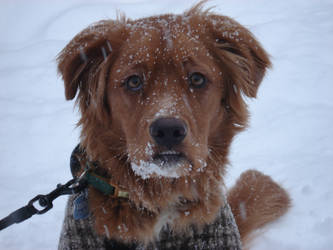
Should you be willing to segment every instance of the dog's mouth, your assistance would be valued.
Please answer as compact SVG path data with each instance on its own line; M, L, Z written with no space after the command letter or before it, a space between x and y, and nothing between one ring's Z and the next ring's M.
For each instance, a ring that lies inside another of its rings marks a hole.
M162 167L170 167L177 166L182 163L186 161L187 161L187 157L183 154L185 153L170 150L168 151L164 151L156 153L153 156L153 162L156 164L161 166Z
M139 176L144 179L155 177L159 177L177 178L183 175L187 172L184 168L187 166L192 166L191 162L187 156L182 152L173 150L169 150L161 151L159 150L152 153L148 160L142 160L144 159L139 160L135 159L135 160L131 162L131 167L135 174Z

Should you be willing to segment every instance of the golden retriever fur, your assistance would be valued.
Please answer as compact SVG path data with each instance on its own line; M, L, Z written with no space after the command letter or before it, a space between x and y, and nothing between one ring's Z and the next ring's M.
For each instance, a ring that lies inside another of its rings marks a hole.
M231 18L215 14L208 10L203 10L201 2L180 16L169 14L133 20L121 17L116 20L107 20L91 25L73 38L58 56L58 69L65 83L65 95L68 100L76 98L80 109L81 143L92 161L98 161L111 177L111 183L129 192L129 200L106 196L91 188L89 195L90 209L94 215L96 232L126 243L135 242L150 242L155 238L161 228L167 224L176 231L182 231L193 224L199 227L214 221L223 203L223 179L228 161L229 147L234 135L246 127L248 118L247 106L243 97L254 98L270 61L265 51L249 31ZM254 170L246 172L229 192L228 199L237 222L243 240L255 229L283 215L289 206L288 194L268 177ZM150 133L150 124L162 117L171 117L182 121L187 126L187 135L181 143L172 147L173 152L180 152L186 160L172 166L159 165L153 162L153 155L169 150L155 142ZM188 83L194 72L203 76L206 84L198 89ZM126 84L131 76L137 76L143 83L139 90L128 89Z

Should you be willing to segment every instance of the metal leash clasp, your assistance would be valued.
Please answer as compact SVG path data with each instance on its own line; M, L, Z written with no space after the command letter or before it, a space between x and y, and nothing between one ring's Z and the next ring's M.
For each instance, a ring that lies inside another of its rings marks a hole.
M38 195L31 200L30 200L28 204L29 206L33 206L37 210L37 214L43 214L50 210L53 206L53 201L60 196L73 194L81 192L85 187L84 183L79 181L79 180L75 178L62 185L63 184L58 184L56 189L46 195ZM38 202L41 207L43 207L43 209L39 209L35 207L33 203Z
M69 195L79 193L83 191L87 186L87 182L85 178L85 171L79 178L75 178L69 181L65 185L58 184L56 189L46 195L38 195L29 201L27 205L15 211L6 217L0 220L0 231L4 229L15 223L19 223L30 218L31 217L36 214L43 214L50 210L53 206L53 201L60 196L65 195ZM42 209L36 208L35 204L37 201L42 208Z

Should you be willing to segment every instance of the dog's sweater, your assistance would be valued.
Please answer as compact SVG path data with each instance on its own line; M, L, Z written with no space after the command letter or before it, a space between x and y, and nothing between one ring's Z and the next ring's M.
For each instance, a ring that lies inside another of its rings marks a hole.
M75 197L70 197L67 205L65 218L60 238L58 249L61 250L109 250L113 249L118 250L126 249L135 250L186 250L184 249L192 250L241 250L241 245L240 238L237 226L230 208L228 204L221 208L220 216L211 224L206 226L200 231L193 227L190 228L185 235L176 235L166 227L160 233L159 240L147 246L136 244L126 245L97 235L93 228L93 222L91 218L76 220L73 217L73 201Z

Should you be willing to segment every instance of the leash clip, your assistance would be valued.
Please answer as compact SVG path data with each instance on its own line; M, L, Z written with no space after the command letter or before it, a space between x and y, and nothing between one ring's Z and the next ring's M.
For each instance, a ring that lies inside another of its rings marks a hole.
M84 177L86 173L83 173L79 178L75 178L69 181L65 185L58 184L56 189L46 195L38 195L29 201L27 205L13 212L6 217L0 220L0 231L6 228L15 223L19 223L24 221L36 214L43 214L50 210L53 206L53 201L60 196L65 195L69 195L79 193L87 187L87 183ZM35 203L37 202L43 209L36 208Z
M80 192L86 187L86 183L81 178L77 179L75 178L62 185L63 184L58 184L56 189L46 195L37 195L36 197L29 201L28 205L32 207L34 203L38 201L39 205L44 208L42 209L38 209L34 206L37 210L37 214L43 214L50 210L53 206L53 201L60 196L64 195L68 195L75 194Z

